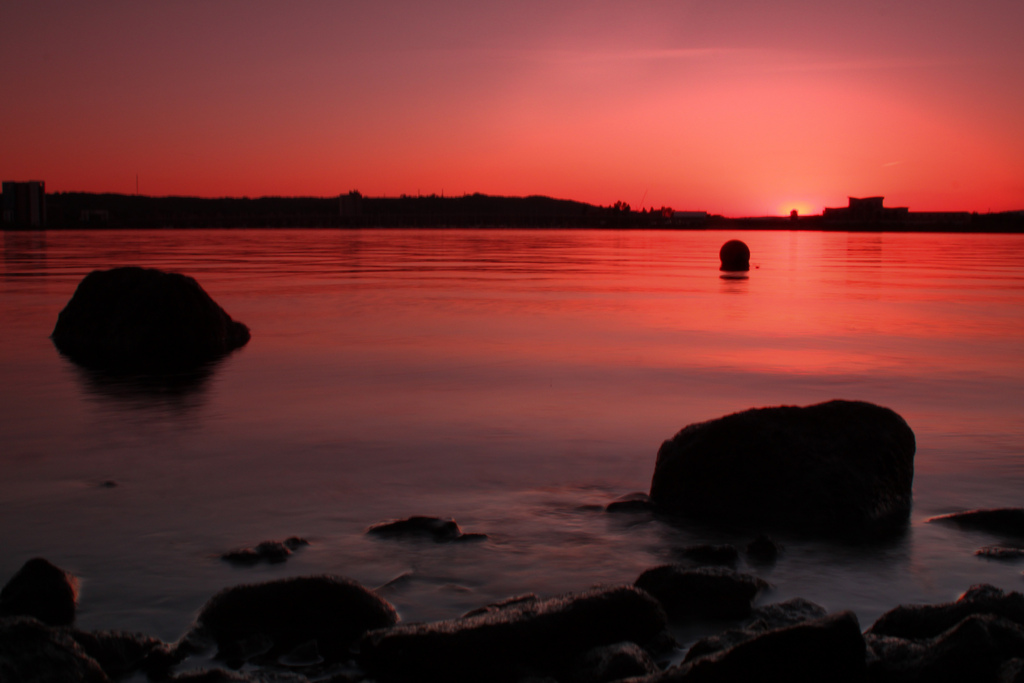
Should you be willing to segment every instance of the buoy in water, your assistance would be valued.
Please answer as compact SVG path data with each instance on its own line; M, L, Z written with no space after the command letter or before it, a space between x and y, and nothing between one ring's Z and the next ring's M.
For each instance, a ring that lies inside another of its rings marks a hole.
M721 265L720 270L725 271L748 271L749 267L750 251L747 245L743 242L739 240L729 240L720 248L720 255Z

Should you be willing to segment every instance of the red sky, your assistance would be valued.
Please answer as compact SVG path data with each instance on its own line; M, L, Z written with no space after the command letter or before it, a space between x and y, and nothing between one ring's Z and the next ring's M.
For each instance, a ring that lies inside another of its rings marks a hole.
M334 195L356 189L369 196L408 194L538 194L608 205L620 199L633 205L738 215L817 213L824 206L845 206L847 196L885 195L887 205L922 210L1024 210L1024 3L1020 0L773 0L559 1L413 0L268 2L254 0L91 2L11 0L0 4L0 179L45 179L48 191L134 192L137 173L142 194L219 196Z

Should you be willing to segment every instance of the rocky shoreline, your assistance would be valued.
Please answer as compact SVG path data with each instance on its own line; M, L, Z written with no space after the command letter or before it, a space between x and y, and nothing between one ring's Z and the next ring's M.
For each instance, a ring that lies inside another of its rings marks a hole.
M373 590L340 576L305 576L227 588L208 599L191 628L173 643L139 633L80 630L73 625L78 598L76 577L44 559L32 558L0 589L0 681L176 681L333 682L492 681L514 683L650 683L751 680L901 682L960 681L1024 682L1024 595L987 585L974 585L952 603L896 606L865 629L852 611L829 613L821 606L800 598L754 607L757 597L770 585L762 579L724 566L737 551L727 546L701 546L690 549L699 566L664 565L646 570L631 584L595 587L556 597L523 595L480 607L457 618L423 623L402 623L392 605ZM727 629L689 645L684 654L672 636L672 627L698 623L727 624Z

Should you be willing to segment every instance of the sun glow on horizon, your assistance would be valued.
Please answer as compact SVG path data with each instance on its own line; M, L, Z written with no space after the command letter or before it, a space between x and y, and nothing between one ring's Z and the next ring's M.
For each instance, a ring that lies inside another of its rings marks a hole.
M876 21L879 8L851 13L847 8L783 0L764 8L682 3L596 4L570 0L516 6L386 0L353 10L344 3L313 3L300 9L258 2L240 23L231 4L160 5L99 13L67 4L58 22L41 3L0 3L0 63L17 65L5 87L0 126L6 133L0 179L44 179L50 191L134 192L139 174L142 193L157 196L331 196L357 188L368 196L479 193L509 196L545 195L607 206L618 202L734 216L816 215L852 196L885 195L889 204L917 211L1003 211L1024 209L1024 142L1016 113L1024 109L1023 44L1013 31L1024 22L1024 2L986 11L951 0L925 18L908 6L885 4L886 21Z
M780 203L777 208L776 213L781 216L789 216L793 210L797 211L797 215L801 217L821 214L823 210L823 206L819 203L814 203L803 200L797 200Z

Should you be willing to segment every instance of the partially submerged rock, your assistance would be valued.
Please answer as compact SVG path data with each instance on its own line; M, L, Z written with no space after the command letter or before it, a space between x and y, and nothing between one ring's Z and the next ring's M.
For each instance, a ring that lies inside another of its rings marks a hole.
M669 616L675 619L726 619L741 618L750 614L753 601L758 594L769 587L768 583L752 575L739 573L723 567L686 568L679 565L663 565L645 571L637 579L634 585L655 597L664 607Z
M727 522L759 530L780 527L826 535L877 531L895 523L905 523L911 507L915 437L906 422L892 410L863 402L837 400L802 408L793 406L753 409L703 423L691 424L663 444L658 453L650 495L660 511L716 522Z
M235 565L248 566L254 565L261 561L266 561L270 563L283 563L297 548L309 545L308 541L299 537L290 537L283 541L263 541L254 548L245 548L233 550L221 555L221 559Z
M982 531L997 535L1019 538L1024 538L1024 508L996 508L994 509L980 509L943 515L930 518L927 522L951 523L964 529Z
M654 506L648 494L643 492L633 492L620 497L609 503L604 509L608 512L650 512Z
M74 621L78 594L78 582L74 576L43 558L34 558L27 561L10 579L0 591L0 616L32 616L49 625L68 625Z
M486 534L474 533L464 533L454 519L443 519L435 517L421 516L414 516L408 518L377 523L367 528L366 533L385 538L408 538L432 540L436 542L453 542L476 541L486 539Z
M528 675L546 675L571 669L580 657L598 647L625 642L647 645L665 641L667 620L661 606L649 595L633 587L621 586L543 600L526 600L507 603L504 607L463 618L431 623L402 625L369 633L359 644L359 662L375 680L385 683L415 680L473 681L515 681Z
M1024 558L1024 548L996 546L989 546L978 549L975 553L977 556L984 557L988 559L1005 560L1015 560Z
M197 625L215 640L223 658L243 660L258 655L276 658L310 641L316 641L320 654L327 658L337 658L345 655L350 645L368 631L392 625L398 621L397 613L389 603L356 582L341 577L313 576L292 578L225 589L211 598L203 608L197 620Z
M181 274L140 267L121 267L103 271L93 271L80 282L72 298L60 313L51 337L59 351L82 365L103 369L133 371L166 371L194 367L222 356L248 342L251 334L245 325L232 319L203 289L195 279Z

